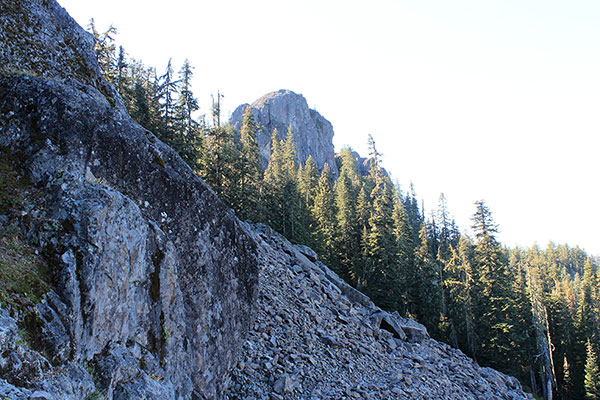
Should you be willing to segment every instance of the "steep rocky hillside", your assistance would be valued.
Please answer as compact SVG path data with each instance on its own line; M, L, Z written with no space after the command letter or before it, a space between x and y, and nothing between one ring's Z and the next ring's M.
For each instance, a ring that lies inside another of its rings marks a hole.
M334 157L335 153L332 141L334 133L331 123L314 110L310 109L304 97L289 90L281 90L264 95L250 105L256 121L260 128L258 141L264 168L266 168L270 156L271 144L271 137L274 129L277 129L281 138L287 138L288 126L292 126L296 143L298 160L303 164L311 154L319 170L323 168L324 163L328 163L332 171L333 176L337 177L337 169ZM231 122L238 130L241 125L244 112L249 104L242 104L236 108L231 118Z
M93 41L54 0L5 0L0 4L0 384L0 399L72 400L79 399L283 399L526 398L516 380L476 365L458 351L430 339L420 324L379 310L369 299L344 283L318 260L310 248L292 245L265 225L250 226L240 221L171 149L131 119L115 89L103 79L93 53ZM309 111L309 118L325 123Z
M242 357L234 372L233 384L229 393L231 399L248 400L275 399L529 399L517 380L489 368L482 368L458 350L429 338L425 327L411 320L387 313L374 306L368 298L347 285L330 270L316 259L316 254L308 248L290 244L287 240L264 225L258 225L253 228L258 247L260 266L258 316L244 345Z
M171 149L131 119L123 109L118 94L102 77L93 53L93 41L56 2L45 0L7 0L2 2L0 54L2 61L0 79L0 162L3 166L0 189L23 201L12 201L0 221L0 244L10 257L2 257L1 273L15 282L2 282L0 313L0 398L76 399L93 398L136 399L220 399L228 383L228 371L235 361L252 320L256 294L257 266L254 241L233 214ZM21 271L32 271L39 261L38 285L18 278Z

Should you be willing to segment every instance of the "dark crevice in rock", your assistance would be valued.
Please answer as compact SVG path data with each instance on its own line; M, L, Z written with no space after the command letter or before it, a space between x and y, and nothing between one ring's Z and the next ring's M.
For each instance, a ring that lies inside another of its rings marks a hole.
M401 338L400 334L399 334L395 328L391 325L384 319L382 319L380 324L379 328L387 331L391 333L392 333L393 337L396 338Z
M153 302L158 302L160 299L160 272L161 264L164 259L165 255L159 248L152 255L152 259L154 267L154 271L150 275L151 286L150 287L150 292L151 298Z
M80 300L80 308L82 320L82 325L85 327L90 326L88 325L90 313L88 302L88 290L87 290L82 272L84 260L82 252L75 250L75 262L76 260L75 270Z

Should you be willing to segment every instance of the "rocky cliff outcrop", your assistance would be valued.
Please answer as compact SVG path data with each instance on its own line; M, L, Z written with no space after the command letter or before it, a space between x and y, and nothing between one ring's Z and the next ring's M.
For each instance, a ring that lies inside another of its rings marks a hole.
M332 141L334 132L331 123L314 110L309 108L304 97L289 90L280 90L267 94L250 104L255 120L260 127L260 131L257 137L262 158L263 168L267 166L271 149L271 137L274 129L277 129L280 137L286 139L288 128L291 124L296 144L298 161L304 163L311 154L318 168L322 169L325 163L329 163L333 176L337 177L338 172L334 156L334 147ZM231 124L239 130L248 104L242 104L236 108L231 117Z
M239 350L252 321L256 296L257 266L254 241L234 215L171 149L128 117L116 92L102 77L94 56L92 37L81 29L54 0L3 0L0 16L0 156L27 185L26 195L33 198L2 217L2 228L15 227L46 263L48 290L40 301L21 302L19 307L3 302L0 311L0 398L79 399L89 398L126 399L219 399L227 387L230 367L236 362Z
M430 339L423 325L376 308L368 297L352 288L318 260L316 254L306 246L293 245L266 226L241 223L176 154L128 116L115 89L103 79L93 54L91 39L54 0L4 0L0 8L0 195L0 248L0 399L81 399L339 399L344 398L389 399L453 398L526 399L517 380L478 366L459 351ZM281 101L279 114L296 115L293 104L308 109L293 93L274 94L297 99ZM301 124L293 118L279 127L283 135L290 121L299 133ZM317 126L323 118L308 110L308 117ZM331 125L319 131L330 141ZM321 161L333 163L333 151ZM31 282L18 277L27 272Z
M227 396L236 400L307 399L416 399L533 399L530 395L525 394L517 380L489 368L482 368L460 351L430 338L425 328L414 321L380 310L365 296L350 287L328 268L316 259L316 254L306 247L293 245L268 227L258 224L253 229L258 246L260 269L260 292L258 298L258 316L244 345L243 356L234 373L234 382Z

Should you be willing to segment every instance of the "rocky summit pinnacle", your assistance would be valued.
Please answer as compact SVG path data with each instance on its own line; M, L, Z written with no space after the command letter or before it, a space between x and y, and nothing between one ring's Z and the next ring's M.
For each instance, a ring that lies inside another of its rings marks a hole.
M257 139L262 157L263 169L267 167L271 149L271 137L274 129L278 130L280 138L286 139L288 128L291 124L294 134L298 161L304 163L311 154L318 168L322 169L325 163L329 164L333 176L337 177L338 173L335 161L335 153L332 141L334 133L332 124L315 110L310 109L305 98L301 95L289 90L282 89L265 95L251 104L243 104L237 107L231 118L232 125L238 130L241 126L246 107L251 106L254 117L260 129Z

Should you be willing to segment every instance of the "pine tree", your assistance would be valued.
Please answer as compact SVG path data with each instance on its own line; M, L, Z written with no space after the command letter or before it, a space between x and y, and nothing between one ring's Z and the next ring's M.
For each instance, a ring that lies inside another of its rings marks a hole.
M584 382L585 388L585 396L586 400L600 400L600 370L597 356L590 340L588 338L587 347Z

